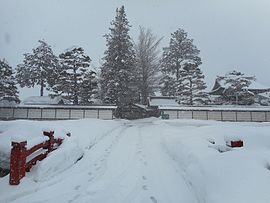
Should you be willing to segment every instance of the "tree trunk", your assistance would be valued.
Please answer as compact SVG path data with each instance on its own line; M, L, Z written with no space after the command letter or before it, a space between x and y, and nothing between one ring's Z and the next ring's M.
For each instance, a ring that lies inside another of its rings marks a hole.
M73 104L76 105L78 105L78 96L75 96Z
M190 88L189 86L190 90L190 105L193 105L193 98L192 85L192 81L190 77L189 81L190 79Z
M40 90L40 96L43 96L44 94L44 81L42 79L41 82L40 87L41 85Z

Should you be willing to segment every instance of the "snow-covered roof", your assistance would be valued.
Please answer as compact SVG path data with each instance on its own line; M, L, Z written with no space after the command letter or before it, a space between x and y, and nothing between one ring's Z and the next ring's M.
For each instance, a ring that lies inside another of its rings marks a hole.
M60 103L61 102L65 103L65 101L62 97L58 96L53 98L49 96L32 96L27 98L23 101L24 106L25 105L55 105Z
M224 94L224 93L230 86L231 85L224 80L225 79L216 79L214 86L212 89L209 93L211 95L219 95ZM246 88L245 89L251 92L256 94L265 92L269 92L270 91L270 87L267 87L261 84L256 81L252 80L250 80L251 84Z
M270 91L270 87L266 87L266 86L261 84L256 81L252 81L251 79L251 84L249 85L247 89L250 90L267 90L269 89ZM228 84L224 83L227 81L223 80L219 80L218 82L220 85L222 87L226 89L231 85L227 83Z
M14 101L10 101L5 99L1 100L0 101L0 107L12 107L17 105L18 104Z
M156 97L150 97L149 100L149 106L179 106L179 104L177 102L175 97L167 97L163 96L160 96Z

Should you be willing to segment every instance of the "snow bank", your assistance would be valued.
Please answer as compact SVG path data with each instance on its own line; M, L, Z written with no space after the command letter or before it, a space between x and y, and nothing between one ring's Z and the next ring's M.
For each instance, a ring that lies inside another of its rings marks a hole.
M238 123L190 120L164 120L149 118L133 121L125 121L121 120L105 121L90 119L71 121L14 121L0 122L0 153L5 153L5 140L8 145L13 133L23 137L27 136L29 143L42 136L40 131L45 128L55 130L56 134L70 132L72 137L67 137L62 145L41 162L37 163L21 182L19 186L9 186L8 177L0 178L0 202L90 202L118 203L131 202L167 202L174 203L181 202L229 203L249 202L270 203L269 189L270 185L270 123ZM241 138L244 142L244 148L228 148L225 141L229 138Z
M270 172L268 167L270 162L270 147L269 126L264 126L264 124L226 123L215 122L214 126L213 124L199 126L200 120L192 124L196 124L187 131L180 128L176 132L170 131L171 135L164 139L163 144L165 149L169 155L182 169L183 176L188 184L196 195L199 202L216 203L239 202L252 203L256 202L265 203L269 202L270 198L269 192L270 180ZM240 139L244 140L244 147L235 149L227 149L225 142L228 139ZM181 125L183 123L175 121L167 125L176 126L177 122ZM181 136L177 135L181 132Z
M28 177L32 178L36 182L48 180L53 177L62 172L73 165L82 158L84 153L82 148L80 147L78 143L77 138L71 137L72 138L66 137L63 143L59 148L48 155L45 159L40 162L38 162L36 166L33 169L31 173L29 173Z

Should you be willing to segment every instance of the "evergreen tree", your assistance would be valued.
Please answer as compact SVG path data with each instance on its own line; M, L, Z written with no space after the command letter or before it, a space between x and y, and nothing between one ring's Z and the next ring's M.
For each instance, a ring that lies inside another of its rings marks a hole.
M82 101L82 103L86 102L92 95L93 91L96 87L96 81L93 80L95 76L95 72L89 69L91 60L89 56L85 55L83 48L79 47L74 47L74 48L67 50L59 56L60 60L61 68L61 73L59 76L58 81L53 87L53 91L58 95L62 95L66 99L76 105ZM87 93L88 90L88 96Z
M193 43L193 39L189 39L186 32L182 29L178 29L177 31L171 34L171 38L170 40L169 47L165 47L163 50L163 55L161 61L161 70L163 75L161 79L161 91L163 95L170 96L175 96L179 98L179 103L187 104L192 105L200 103L205 103L207 99L207 95L203 90L207 87L203 81L204 77L198 66L202 63L199 54L200 52L197 48Z
M222 100L230 104L239 104L246 105L253 104L254 102L254 95L252 92L248 91L248 86L257 79L253 76L244 76L244 74L238 71L233 71L228 73L223 76L218 76L216 81L223 85L225 89L224 89L222 97L223 97Z
M129 103L134 101L136 97L135 70L134 71L135 63L135 53L131 39L128 33L130 28L130 26L125 14L124 6L120 7L122 8L116 10L116 17L111 23L110 34L105 35L107 43L106 42L107 49L104 53L103 64L101 68L101 83L102 99L104 102L116 104L117 106L121 106Z
M205 91L206 87L206 85L204 81L203 82L204 76L201 71L196 64L191 63L188 61L184 61L182 62L183 68L181 72L181 82L178 87L180 87L177 91L177 95L179 95L178 103L188 105L200 104L204 104L208 103L209 99L208 95Z
M8 63L4 60L0 60L0 100L6 99L4 100L14 101L18 103L20 101L18 95L18 91L15 82L16 81L14 76L13 74L12 67L8 65Z
M149 96L154 94L154 87L157 86L158 77L159 69L159 53L158 46L162 38L158 39L154 36L150 29L145 29L141 27L140 28L140 32L137 44L135 45L136 59L136 67L137 75L139 92L141 96L141 103L145 105L147 104L147 100Z
M93 100L96 96L98 92L98 88L96 72L92 70L87 70L84 76L84 77L80 90L80 104L89 104L93 103L92 98Z
M177 82L174 77L173 77L169 74L167 72L163 71L163 75L160 81L161 86L162 84L161 90L161 94L164 96L176 96L176 90L179 85L178 86Z
M24 54L24 58L23 63L18 65L16 69L17 75L16 73L16 78L21 87L33 87L36 85L40 85L40 96L44 96L44 89L46 86L48 90L55 82L55 80L57 73L57 69L59 66L57 57L54 55L52 50L50 46L45 42L41 40L39 40L40 45L37 48L33 49L33 53L32 54L28 53Z

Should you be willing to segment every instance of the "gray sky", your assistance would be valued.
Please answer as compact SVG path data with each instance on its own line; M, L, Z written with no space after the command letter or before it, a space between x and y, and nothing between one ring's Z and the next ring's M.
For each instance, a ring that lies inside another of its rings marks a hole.
M137 39L139 25L150 28L159 37L164 37L160 47L167 46L170 38L170 34L179 28L183 28L194 40L194 44L201 50L201 56L203 63L201 67L206 77L207 85L211 88L217 75L223 74L235 68L249 75L255 75L258 82L270 87L270 22L270 0L135 0L46 0L0 0L0 59L5 58L14 67L22 61L24 53L31 52L32 48L36 47L39 39L45 39L53 48L55 55L76 44L83 47L92 60L92 66L100 67L100 60L106 47L103 35L109 32L110 21L114 19L116 7L125 6L127 17L132 27L130 33L133 39ZM38 95L39 91L23 89L20 95L22 99L30 95Z

